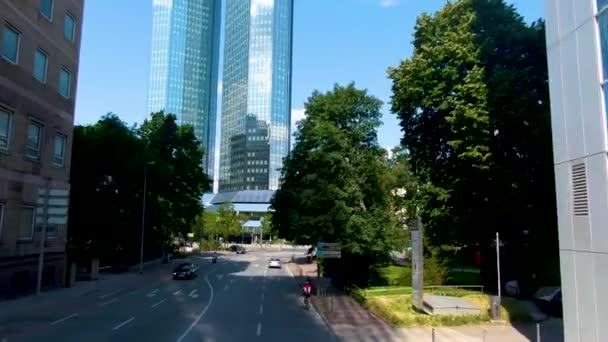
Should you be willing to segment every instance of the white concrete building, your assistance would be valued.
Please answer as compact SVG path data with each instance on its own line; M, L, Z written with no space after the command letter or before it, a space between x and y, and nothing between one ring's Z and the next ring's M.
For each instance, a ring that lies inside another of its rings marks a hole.
M565 337L566 341L594 342L608 341L608 188L606 99L608 94L605 84L608 80L608 0L546 0L547 42L555 170L558 214Z

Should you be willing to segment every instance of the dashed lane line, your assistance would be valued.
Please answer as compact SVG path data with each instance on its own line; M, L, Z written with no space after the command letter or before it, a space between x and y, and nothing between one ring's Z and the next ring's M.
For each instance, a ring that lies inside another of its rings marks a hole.
M79 315L78 313L73 313L69 315L57 320L50 323L51 326L61 323L71 318L75 317Z
M263 304L260 305L259 314L262 315L263 313Z
M117 330L129 323L133 321L135 318L135 316L134 316L115 326L112 330Z
M115 299L112 299L108 301L101 303L98 305L101 307L108 305L117 301L118 301L118 298L113 298Z
M99 295L99 299L104 299L120 292L120 290L115 290L117 291L113 291L100 296Z
M260 321L259 323L258 321L256 334L259 338L261 335L262 329L262 325Z
M160 301L150 306L151 309L156 307L161 304L167 300L167 298L165 298Z

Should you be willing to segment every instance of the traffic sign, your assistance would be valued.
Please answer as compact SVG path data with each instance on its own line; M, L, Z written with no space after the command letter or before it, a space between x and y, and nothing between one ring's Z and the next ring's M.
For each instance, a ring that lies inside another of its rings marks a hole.
M46 217L46 223L50 225L60 225L67 224L69 201L69 190L63 189L52 189L40 188L38 191L38 195L36 213L36 224L43 225L45 222Z
M339 243L334 243L318 242L317 246L317 250L316 254L317 258L341 258L341 244Z

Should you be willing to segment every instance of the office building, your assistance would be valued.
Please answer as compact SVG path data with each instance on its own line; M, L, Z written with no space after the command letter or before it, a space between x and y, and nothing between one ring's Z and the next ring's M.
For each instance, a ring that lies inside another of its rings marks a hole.
M218 68L221 15L221 2L217 0L153 0L153 22L148 101L148 113L164 110L167 113L175 114L180 124L189 124L193 126L196 137L202 144L205 153L203 167L206 173L213 179L215 143L216 110L218 79Z
M13 296L33 291L36 286L39 253L42 240L45 253L42 282L43 288L63 285L65 281L66 267L65 249L67 232L66 217L48 225L44 236L42 223L36 219L39 191L48 187L65 193L70 187L69 180L70 160L79 59L84 0L1 0L0 6L0 297Z
M547 20L547 45L557 200L565 342L599 342L608 340L608 247L608 149L606 108L608 104L608 0L546 0Z
M290 124L293 0L226 0L223 81L219 182L219 192L232 192L244 190L276 190L279 185L280 170L283 158L288 154L290 143Z

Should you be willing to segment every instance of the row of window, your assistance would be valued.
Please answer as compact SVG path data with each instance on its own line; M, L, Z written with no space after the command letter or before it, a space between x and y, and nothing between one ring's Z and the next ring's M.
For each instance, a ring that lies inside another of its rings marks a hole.
M257 168L253 169L247 169L247 173L268 173L268 169L264 168Z
M2 49L0 52L3 58L14 64L19 64L20 56L22 34L20 30L10 23L6 22L4 25L2 35ZM47 82L49 54L42 48L37 48L34 54L33 70L32 74L34 78L43 83ZM66 66L59 67L58 91L64 98L70 98L71 94L72 78L72 74ZM70 42L74 42L75 19L71 14L66 13L64 36ZM40 0L40 10L41 14L50 20L52 19L53 0Z
M76 20L74 16L70 13L66 11L64 19L64 38L68 41L73 43L75 38ZM42 15L50 21L53 21L54 4L54 0L39 0L39 10Z
M36 228L36 208L33 206L23 206L19 208L18 227L18 234L17 236L18 240L32 240L33 238L34 231L42 231L41 227ZM47 225L46 230L46 238L51 239L56 238L58 230L56 226ZM0 203L0 238L2 235L2 231L4 227L5 206L4 203Z
M266 160L247 160L247 165L267 165L268 163L268 161Z
M24 153L26 157L36 160L40 159L42 147L44 129L44 125L40 122L35 120L30 120L26 134L26 141ZM4 152L8 152L10 148L11 133L13 124L13 114L6 110L0 109L0 151ZM53 139L53 164L56 166L61 167L65 165L65 159L67 140L67 136L59 132L55 132Z

